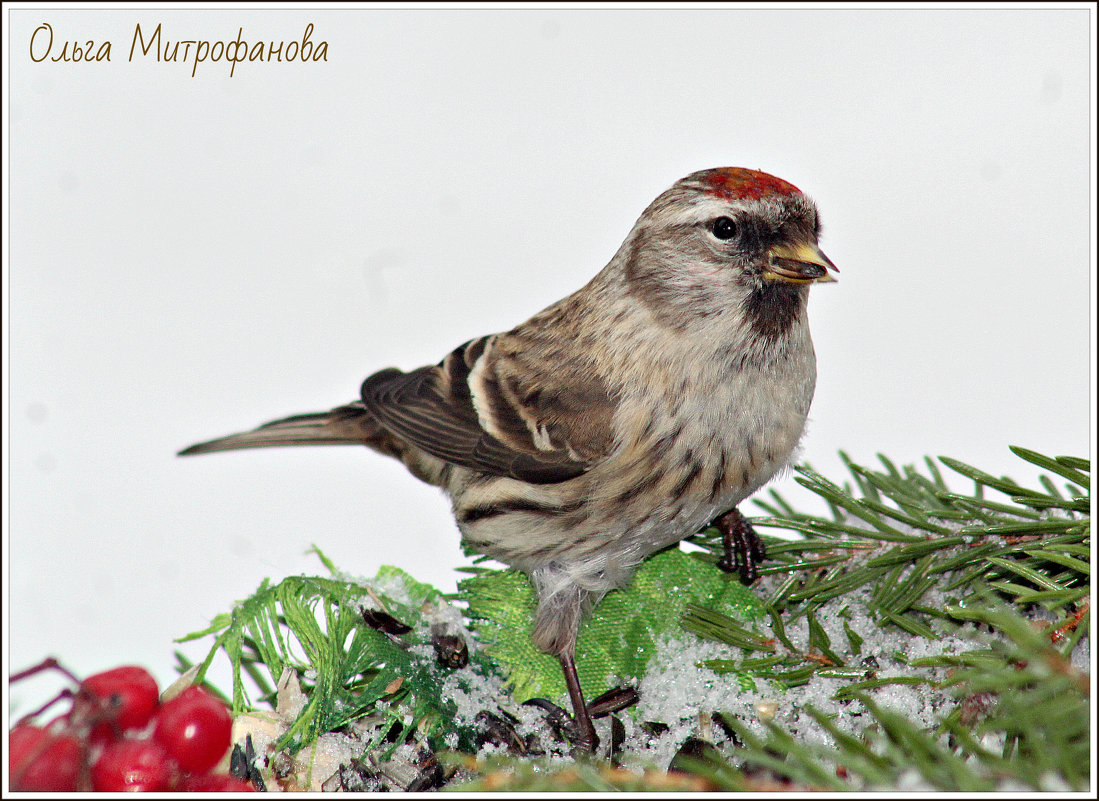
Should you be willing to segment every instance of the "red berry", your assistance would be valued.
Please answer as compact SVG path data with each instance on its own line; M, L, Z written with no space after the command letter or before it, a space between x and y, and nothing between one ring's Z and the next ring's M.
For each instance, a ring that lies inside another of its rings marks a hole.
M81 689L99 701L103 705L102 714L107 718L108 726L113 723L121 730L143 728L151 719L158 705L159 691L155 680L149 672L138 666L123 666L87 677L81 684Z
M9 732L9 763L10 789L14 791L52 791L59 792L76 790L83 757L83 750L78 740L72 736L51 734L48 730L31 724L21 724Z
M164 791L170 789L173 775L175 771L171 760L163 748L150 740L120 740L107 746L92 768L91 775L94 790L104 792L143 791Z
M187 777L183 783L182 790L190 792L255 792L253 785L248 781L227 775L206 774Z
M203 773L218 763L230 746L232 719L225 704L199 687L188 688L175 698L162 705L157 715L153 737L188 772Z

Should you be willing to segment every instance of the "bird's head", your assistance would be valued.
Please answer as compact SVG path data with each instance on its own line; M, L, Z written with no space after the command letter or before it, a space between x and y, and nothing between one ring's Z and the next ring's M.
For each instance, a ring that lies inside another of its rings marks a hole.
M735 315L742 309L761 318L770 327L802 308L808 284L834 282L837 269L819 248L820 219L814 202L791 183L763 172L742 168L720 168L691 173L660 195L641 215L625 245L625 268L628 285L665 320Z

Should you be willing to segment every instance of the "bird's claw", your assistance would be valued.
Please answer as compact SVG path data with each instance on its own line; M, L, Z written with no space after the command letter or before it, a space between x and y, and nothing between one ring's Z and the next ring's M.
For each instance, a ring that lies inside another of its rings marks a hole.
M594 752L599 744L599 740L593 728L586 728L582 721L575 718L564 709L548 700L541 698L532 698L523 703L528 706L534 706L543 710L547 713L546 719L560 739L581 751ZM598 696L585 705L589 720L608 716L637 703L639 699L636 689L627 686L615 688Z
M564 709L546 699L540 698L533 698L526 701L522 705L536 707L546 712L546 720L558 739L577 749L593 753L599 742L592 729L590 733L584 731L584 727Z
M736 507L719 517L714 524L722 533L724 553L717 561L717 567L726 572L738 572L743 583L750 584L759 578L758 563L766 559L766 550L764 544L747 519Z

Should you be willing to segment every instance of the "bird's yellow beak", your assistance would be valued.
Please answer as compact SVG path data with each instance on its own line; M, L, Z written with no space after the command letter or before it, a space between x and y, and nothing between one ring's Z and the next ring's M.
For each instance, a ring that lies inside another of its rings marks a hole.
M798 284L835 282L838 280L830 274L830 270L838 273L838 269L824 253L814 244L806 242L784 243L773 246L769 251L770 263L762 275L766 279Z

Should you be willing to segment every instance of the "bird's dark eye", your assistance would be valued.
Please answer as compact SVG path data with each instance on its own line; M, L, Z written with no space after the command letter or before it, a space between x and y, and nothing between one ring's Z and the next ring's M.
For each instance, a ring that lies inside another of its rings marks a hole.
M722 216L714 220L711 225L711 231L715 237L721 240L728 240L735 236L737 229L735 222L729 217Z

